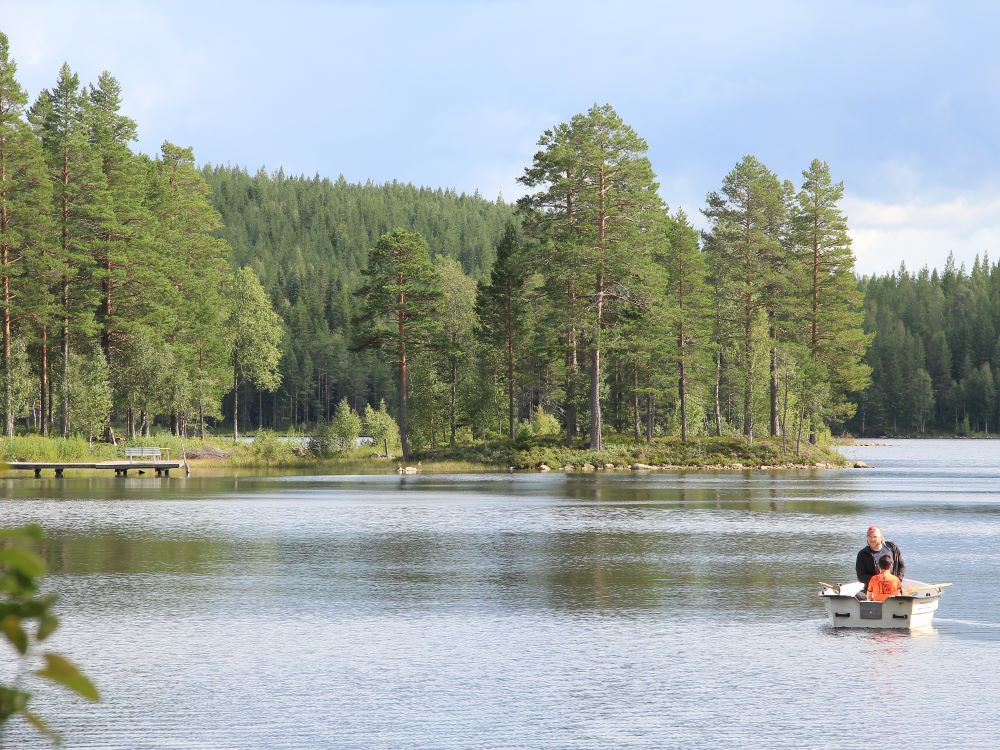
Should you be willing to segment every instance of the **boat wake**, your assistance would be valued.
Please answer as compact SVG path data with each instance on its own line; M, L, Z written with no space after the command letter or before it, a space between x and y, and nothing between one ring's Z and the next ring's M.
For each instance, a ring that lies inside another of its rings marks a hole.
M1000 623L996 623L973 621L949 618L937 618L937 623L951 623L976 627L980 627L1000 629Z

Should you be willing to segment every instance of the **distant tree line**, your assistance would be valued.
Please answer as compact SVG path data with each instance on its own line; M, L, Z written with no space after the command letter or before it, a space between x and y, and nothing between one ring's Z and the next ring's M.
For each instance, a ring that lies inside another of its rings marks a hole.
M52 88L44 90L29 107L26 92L19 86L6 35L0 34L0 328L2 332L2 393L3 433L12 436L18 423L43 434L114 435L114 424L121 425L130 436L148 432L156 418L178 433L203 431L206 419L220 417L223 396L247 382L268 390L277 386L282 325L251 268L230 268L228 245L217 236L222 221L208 200L209 188L195 167L192 151L165 141L156 159L133 153L129 145L136 139L136 124L121 113L120 85L107 71L93 85L84 86L65 64Z
M991 264L989 257L977 258L970 269L958 267L950 254L942 272L925 268L913 274L903 266L895 273L861 279L865 300L865 329L874 334L874 342L866 358L872 369L872 384L860 394L858 412L846 427L858 435L895 435L997 433L1000 415L1000 264Z
M354 410L361 413L366 403L397 402L398 391L391 362L374 352L351 350L359 304L354 292L361 286L370 251L382 235L400 226L424 236L434 258L452 261L462 274L476 280L491 269L496 244L506 222L515 214L512 206L501 201L439 189L418 188L408 184L350 184L342 177L335 180L285 175L283 171L250 173L233 166L206 166L201 173L212 190L211 200L223 219L220 235L232 249L232 263L254 269L285 325L280 386L270 393L249 383L241 386L238 404L240 423L279 429L291 428L306 429L331 419L336 405L345 397ZM232 415L232 397L227 397L224 406L227 421Z

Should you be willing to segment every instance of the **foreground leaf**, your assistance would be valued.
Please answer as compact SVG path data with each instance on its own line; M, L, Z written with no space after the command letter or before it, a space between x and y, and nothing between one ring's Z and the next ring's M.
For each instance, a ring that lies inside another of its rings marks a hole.
M13 615L9 615L0 620L0 630L17 650L20 654L24 655L27 651L28 645L27 635L22 627L20 618Z
M40 577L45 575L45 565L43 560L32 552L14 547L0 549L0 566L21 572L25 575L33 577Z
M47 666L36 673L40 676L56 682L72 690L81 696L92 701L98 701L100 698L97 690L87 677L82 674L76 666L63 657L55 653L47 652L44 656Z
M59 619L55 616L50 614L46 614L41 617L38 628L37 639L39 642L43 641L57 629L59 625Z
M32 724L37 731L52 742L57 744L61 742L61 735L57 732L49 727L39 716L25 709L21 712L27 721Z

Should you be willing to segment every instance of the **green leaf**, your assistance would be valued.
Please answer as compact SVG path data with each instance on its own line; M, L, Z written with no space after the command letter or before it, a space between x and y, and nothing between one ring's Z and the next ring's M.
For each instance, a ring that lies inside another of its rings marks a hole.
M30 695L29 693L0 685L0 726L10 717L18 713L24 712Z
M53 730L36 714L25 709L20 712L28 722L32 724L37 731L55 744L61 743L61 736L57 731Z
M22 627L20 618L13 615L9 615L0 620L0 630L17 650L22 656L26 653L28 645L27 635Z
M0 549L0 566L12 569L31 577L42 577L45 573L45 565L43 560L33 553L23 549L15 548Z
M37 635L37 639L39 642L43 641L57 629L60 623L58 617L50 614L45 614L40 619Z
M43 529L37 524L28 524L22 527L0 529L0 538L27 539L39 541L43 538Z
M87 677L82 674L77 667L60 655L46 651L44 655L47 666L36 673L40 676L56 682L72 690L81 696L92 701L99 701L99 695L97 690Z

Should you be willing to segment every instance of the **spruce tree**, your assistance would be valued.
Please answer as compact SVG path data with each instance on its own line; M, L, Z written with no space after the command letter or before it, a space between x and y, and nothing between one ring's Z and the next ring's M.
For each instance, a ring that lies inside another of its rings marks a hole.
M516 400L518 360L525 342L529 312L529 304L526 296L529 277L528 267L522 255L517 229L512 222L507 224L500 240L496 246L496 257L488 280L479 281L475 306L477 325L476 334L480 341L502 357L507 399L508 423L508 438L513 441L516 427Z

